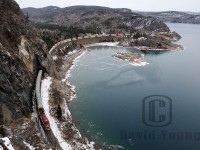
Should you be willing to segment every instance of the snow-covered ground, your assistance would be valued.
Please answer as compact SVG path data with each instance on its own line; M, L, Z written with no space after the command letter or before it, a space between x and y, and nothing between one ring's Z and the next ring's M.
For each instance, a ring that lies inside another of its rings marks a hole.
M11 143L10 142L9 138L7 137L3 137L5 138L0 138L0 140L3 140L4 142L5 147L6 146L8 150L14 150L14 149ZM3 150L3 147L0 146L0 150Z
M50 115L49 104L48 105L49 96L49 92L50 86L52 82L52 78L50 77L45 78L47 79L42 80L41 89L41 94L43 107L45 111L45 113L47 117L49 120L51 129L54 135L57 139L60 144L61 148L67 150L72 150L72 149L71 145L64 140L61 135L61 133L57 125L57 120L53 117Z
M106 46L115 46L115 47L120 43L118 42L103 42L101 43L97 43L86 45L85 46L85 47L98 46L103 46L101 45Z

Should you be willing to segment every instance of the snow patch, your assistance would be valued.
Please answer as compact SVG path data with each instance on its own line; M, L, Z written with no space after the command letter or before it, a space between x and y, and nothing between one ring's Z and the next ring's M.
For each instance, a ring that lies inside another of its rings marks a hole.
M133 66L145 66L149 64L149 63L142 61L143 62L139 62L129 63Z
M71 55L77 52L77 50L72 50L74 51L71 51L67 54L70 55Z
M95 144L93 141L89 143L89 141L87 145L88 145L90 149L88 150L96 150L94 148L94 144Z
M57 60L58 58L55 54L53 57L53 60Z
M4 145L6 146L8 150L14 150L14 149L8 137L3 137L5 138L0 138L0 139L4 141ZM2 150L4 149L2 147L0 147L0 150L2 148Z
M23 142L29 149L30 150L35 150L37 148L35 148L31 145L30 144L25 142L24 140Z
M115 46L115 47L120 43L118 42L101 42L103 43L98 43L86 45L85 47L98 46Z
M10 58L11 56L11 55L8 51L7 53Z

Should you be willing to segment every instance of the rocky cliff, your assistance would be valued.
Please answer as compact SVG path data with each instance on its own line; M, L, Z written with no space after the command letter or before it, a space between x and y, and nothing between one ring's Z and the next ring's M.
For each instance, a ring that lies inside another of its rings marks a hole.
M37 32L32 26L29 22L28 17L23 14L20 9L17 3L13 0L1 0L0 3L0 66L0 124L8 125L17 119L23 116L28 116L31 112L31 100L32 94L34 87L34 83L38 68L43 68L44 70L48 70L47 56L47 48L45 43L40 37Z

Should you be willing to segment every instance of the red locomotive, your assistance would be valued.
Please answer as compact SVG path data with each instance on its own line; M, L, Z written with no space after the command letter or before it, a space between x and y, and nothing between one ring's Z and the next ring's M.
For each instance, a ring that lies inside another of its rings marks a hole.
M45 109L42 108L38 109L40 119L42 123L43 128L46 130L50 130L50 125L49 121L44 112L44 110Z
M46 130L50 130L50 126L49 121L46 116L44 112L41 116L44 127Z
M49 121L44 112L43 106L42 104L41 93L41 89L40 85L41 85L42 74L42 70L40 70L37 77L36 82L36 101L37 109L39 116L39 118L41 122L44 129L45 130L50 130L50 125Z
M122 33L118 34L115 35L119 37L124 37L126 35Z

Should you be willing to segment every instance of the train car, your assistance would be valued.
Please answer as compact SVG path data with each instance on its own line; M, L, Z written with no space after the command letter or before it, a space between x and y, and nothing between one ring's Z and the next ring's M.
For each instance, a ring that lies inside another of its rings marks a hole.
M41 119L45 130L50 130L50 124L48 119L45 114L46 113L43 113L39 116L41 116Z
M39 114L39 118L42 123L43 128L47 131L50 130L50 125L49 121L44 112L44 109L43 108L39 108L38 112Z
M122 34L116 34L117 37L124 37L126 35Z
M37 109L40 121L41 121L42 125L45 130L50 130L50 126L49 121L44 112L43 105L42 106L41 91L41 84L42 74L42 70L40 70L37 77L36 82L36 99Z
M60 42L61 41L57 42L57 46L58 46L62 43Z

